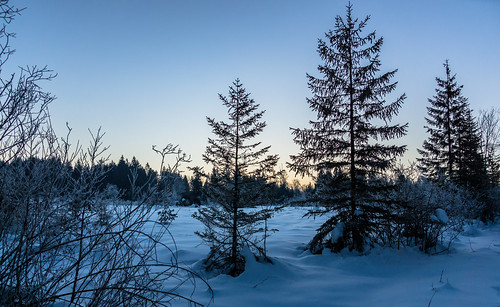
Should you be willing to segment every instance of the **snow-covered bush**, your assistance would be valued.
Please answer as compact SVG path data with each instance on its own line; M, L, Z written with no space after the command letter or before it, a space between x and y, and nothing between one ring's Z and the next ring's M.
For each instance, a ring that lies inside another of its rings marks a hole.
M437 252L438 244L447 244L443 249L447 249L452 240L461 229L466 219L477 217L477 210L475 202L470 193L456 185L445 180L433 181L421 176L414 166L406 168L400 168L396 173L395 181L398 188L394 193L394 197L397 201L397 206L393 213L396 217L393 227L393 244L397 246L418 246L427 253Z

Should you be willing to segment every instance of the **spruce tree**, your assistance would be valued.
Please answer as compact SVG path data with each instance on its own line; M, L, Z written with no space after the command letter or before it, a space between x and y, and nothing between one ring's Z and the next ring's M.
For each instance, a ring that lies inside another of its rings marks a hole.
M446 79L435 78L438 85L435 96L429 100L432 106L427 108L429 117L425 119L428 123L425 127L430 135L423 145L423 149L418 151L422 157L418 159L421 168L428 177L436 178L440 175L466 188L475 193L479 193L487 183L486 165L481 152L481 137L478 125L466 98L461 93L463 85L457 85L456 74L452 75L449 62L444 63Z
M437 179L437 177L442 176L452 180L457 180L460 158L460 150L459 143L460 135L463 131L462 127L468 107L467 100L461 93L463 86L457 84L456 75L452 75L449 63L446 61L443 65L445 69L446 79L436 78L437 86L436 90L436 95L427 100L432 106L427 107L428 117L425 118L427 123L425 127L429 135L428 139L423 142L423 149L417 149L421 157L417 159L424 174L431 178Z
M198 167L194 167L190 169L194 172L194 175L190 180L188 184L189 190L187 197L189 200L191 204L201 205L202 203L203 185L202 179L200 173L200 168Z
M126 199L130 196L129 190L130 192L130 183L128 179L129 171L129 163L122 154L118 163L115 167L110 174L111 178L110 179L110 183L116 185L118 189L121 193L122 198Z
M202 239L210 245L211 249L206 261L207 269L217 269L234 277L244 271L245 258L242 254L243 246L248 246L253 253L262 255L266 253L260 245L262 238L257 235L264 230L257 227L270 216L273 210L265 209L243 210L243 208L252 207L261 204L265 201L265 191L270 180L276 176L275 167L278 160L278 155L267 155L270 146L262 147L260 142L251 141L262 132L266 125L262 118L265 111L258 111L259 105L252 99L238 79L229 88L229 97L219 94L219 98L228 110L229 122L218 121L207 117L208 124L216 138L209 138L209 143L203 156L205 162L213 166L211 174L202 173L201 169L196 170L205 178L210 178L210 183L206 188L205 192L212 205L200 208L193 216L205 225L204 232L196 232Z
M386 102L385 97L395 90L397 83L391 81L397 70L379 74L381 64L379 55L384 40L373 32L365 35L363 31L370 17L368 16L360 21L352 17L352 5L349 3L345 20L340 16L335 17L335 29L325 33L326 40L319 39L317 51L324 63L317 68L322 77L315 77L308 74L308 83L313 95L306 101L317 114L317 119L310 122L311 128L292 128L295 142L300 145L301 151L298 155L292 155L289 167L298 174L307 175L319 174L317 187L314 200L322 205L322 209L309 212L310 215L330 214L331 216L318 230L310 245L311 252L320 252L325 246L336 252L348 246L351 250L364 251L364 242L373 237L382 219L387 218L387 209L388 201L381 195L391 188L378 176L383 176L396 158L404 153L406 147L379 143L406 135L407 125L388 124L398 112L406 95L397 96L393 102ZM378 126L373 120L383 123Z
M457 182L473 192L482 194L488 185L488 176L486 170L486 165L482 155L481 154L481 139L479 129L476 120L472 115L472 111L467 105L459 125L458 130L459 134L458 139L458 159Z

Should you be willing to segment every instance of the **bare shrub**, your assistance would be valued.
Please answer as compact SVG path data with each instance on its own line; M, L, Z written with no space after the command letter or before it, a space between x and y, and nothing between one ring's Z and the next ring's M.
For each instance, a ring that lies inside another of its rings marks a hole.
M59 301L81 305L142 305L147 304L168 305L171 300L180 299L196 304L189 296L188 288L194 291L195 280L200 278L195 272L178 265L174 247L165 243L173 242L167 226L157 221L156 212L147 202L154 191L154 186L149 187L141 200L128 202L113 198L99 185L107 174L102 156L106 149L102 144L103 133L99 130L92 137L91 143L87 149L77 146L76 152L69 153L71 147L67 139L59 141L52 137L40 140L38 146L40 157L27 152L27 156L17 158L3 168L1 174L2 181L8 183L2 191L4 208L12 208L10 212L3 211L3 216L11 223L3 223L0 235L0 290L3 294L0 304L47 305ZM168 258L158 256L160 250L168 251ZM74 162L80 167L74 169L69 166Z

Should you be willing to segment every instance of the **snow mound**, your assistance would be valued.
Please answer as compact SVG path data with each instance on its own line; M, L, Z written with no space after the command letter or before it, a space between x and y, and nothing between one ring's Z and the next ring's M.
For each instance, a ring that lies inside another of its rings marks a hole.
M444 210L440 208L439 208L435 210L435 215L431 215L431 220L432 220L439 223L446 224L450 221L449 220L448 216Z

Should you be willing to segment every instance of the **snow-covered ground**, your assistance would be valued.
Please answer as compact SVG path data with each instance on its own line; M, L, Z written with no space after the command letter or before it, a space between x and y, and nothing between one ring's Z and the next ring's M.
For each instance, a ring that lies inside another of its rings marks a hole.
M275 264L265 264L247 260L246 271L236 279L227 275L208 276L203 272L214 292L214 300L209 306L429 306L474 306L500 306L500 225L472 227L457 238L450 253L432 256L426 255L413 248L397 249L374 249L366 256L325 253L321 255L313 255L303 249L324 219L306 219L301 217L307 212L306 208L289 207L278 213L270 222L270 226L280 229L268 239L268 253ZM178 217L169 228L176 241L179 261L182 265L200 269L200 259L207 255L208 249L194 233L203 226L190 216L197 208L178 208ZM206 287L199 283L192 298L204 304L209 304L210 297ZM174 306L187 304L179 301Z

